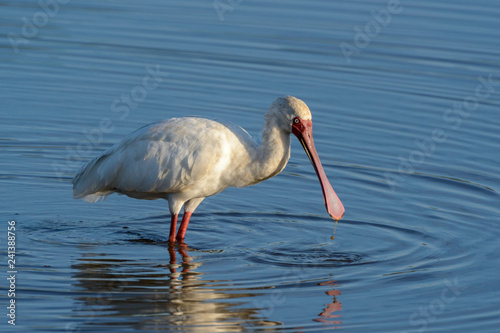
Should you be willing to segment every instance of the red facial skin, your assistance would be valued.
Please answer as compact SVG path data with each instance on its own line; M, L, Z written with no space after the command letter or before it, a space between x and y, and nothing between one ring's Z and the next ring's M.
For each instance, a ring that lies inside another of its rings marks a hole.
M323 193L326 209L330 216L336 221L340 220L343 216L345 212L343 205L333 189L326 176L321 163L314 144L312 133L312 120L304 120L299 117L294 117L292 125L292 133L298 138L310 160L317 174Z

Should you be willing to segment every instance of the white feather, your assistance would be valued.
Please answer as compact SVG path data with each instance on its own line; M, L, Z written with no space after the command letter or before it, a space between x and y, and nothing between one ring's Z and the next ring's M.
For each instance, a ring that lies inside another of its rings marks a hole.
M196 205L204 198L220 192L229 186L241 187L254 184L278 174L285 167L290 155L290 135L292 118L298 115L310 120L310 112L302 101L290 97L289 99L278 99L271 107L267 116L261 145L257 145L247 132L240 127L231 123L201 118L175 118L148 125L137 130L87 164L78 172L73 181L73 194L75 198L81 198L89 202L94 202L114 192L141 199L168 199L172 214L177 214L184 203L196 198ZM288 104L298 104L291 108Z

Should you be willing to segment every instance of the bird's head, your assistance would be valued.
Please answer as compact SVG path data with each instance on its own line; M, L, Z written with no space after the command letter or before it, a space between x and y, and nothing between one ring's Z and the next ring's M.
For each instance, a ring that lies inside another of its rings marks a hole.
M345 212L343 205L333 189L326 176L321 163L314 144L312 132L312 118L311 113L307 105L301 100L292 96L287 96L279 98L273 102L266 116L270 120L274 120L280 128L288 133L293 133L302 145L312 164L316 172L320 182L324 198L326 208L330 216L337 221L341 219Z
M271 105L268 112L267 117L272 118L277 122L280 128L289 133L292 133L293 123L294 125L294 119L298 117L303 120L307 121L312 119L311 113L307 105L301 100L295 97L291 96L284 96L286 97L281 97L275 100Z

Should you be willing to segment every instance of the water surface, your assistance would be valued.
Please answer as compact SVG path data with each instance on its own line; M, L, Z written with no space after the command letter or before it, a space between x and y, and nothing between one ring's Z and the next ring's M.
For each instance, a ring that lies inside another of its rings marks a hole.
M355 332L496 332L500 325L499 254L500 181L498 173L500 78L499 9L494 1L467 2L401 1L400 6L389 9L387 1L221 1L227 10L218 12L211 1L146 1L72 1L44 12L35 0L1 5L0 76L1 216L6 229L8 220L16 220L16 329L33 332L149 332L157 330L169 332L321 332L336 329ZM94 205L72 199L71 179L82 164L140 126L174 116L195 115L219 118L238 123L258 138L269 103L285 93L302 98L312 110L316 145L327 175L347 210L332 241L334 223L325 212L317 178L299 143L293 141L291 161L281 175L248 189L229 189L204 201L194 214L187 233L186 247L168 248L168 204L164 201L141 201L115 195ZM36 31L25 26L23 18L38 24ZM3 277L2 296L10 288ZM11 328L4 316L0 328ZM7 262L7 245L1 247Z

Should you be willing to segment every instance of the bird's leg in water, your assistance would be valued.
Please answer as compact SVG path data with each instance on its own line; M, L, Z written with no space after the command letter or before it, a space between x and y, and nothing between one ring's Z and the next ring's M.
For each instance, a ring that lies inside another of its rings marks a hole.
M185 211L183 216L179 230L176 238L179 242L183 240L184 240L187 229L192 212Z
M173 244L175 243L175 239L176 229L177 224L178 214L172 214L171 217L171 223L170 228L169 241Z

